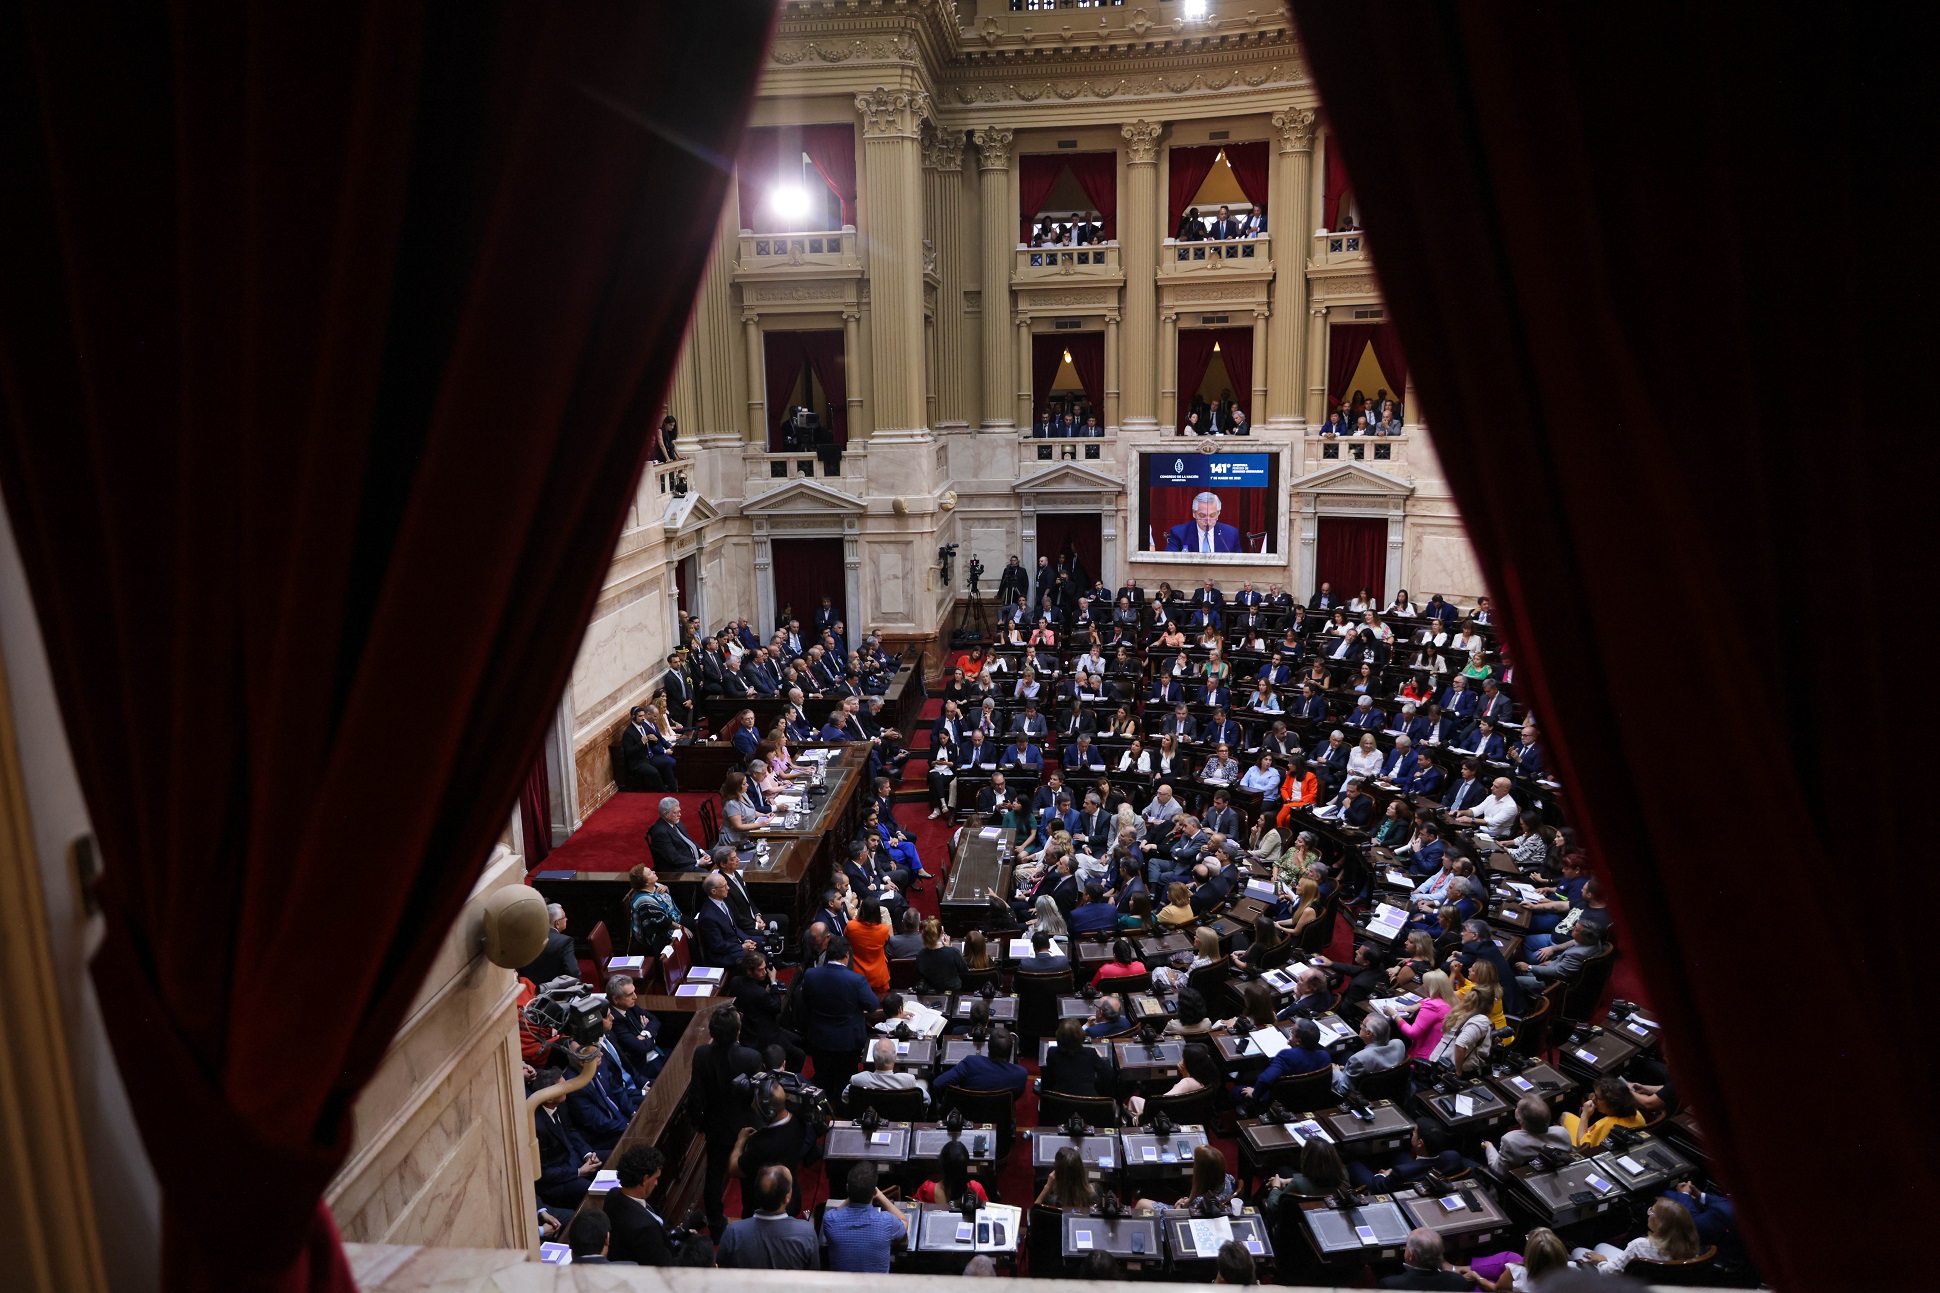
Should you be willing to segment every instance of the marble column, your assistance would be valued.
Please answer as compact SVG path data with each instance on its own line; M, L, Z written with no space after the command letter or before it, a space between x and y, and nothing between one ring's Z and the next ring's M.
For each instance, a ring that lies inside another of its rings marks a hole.
M1316 130L1316 113L1309 109L1287 109L1270 118L1278 133L1278 152L1270 177L1268 228L1275 268L1270 298L1271 312L1264 358L1255 357L1256 372L1265 372L1265 420L1271 428L1293 430L1306 421L1307 412L1305 399L1308 313L1307 255L1311 242L1308 214L1311 203L1313 142Z
M1108 312L1106 316L1105 344L1104 401L1101 425L1109 432L1115 433L1119 425L1121 410L1121 372L1120 353L1121 315L1117 312Z
M1264 354L1269 343L1269 312L1265 309L1256 309L1254 313L1253 332L1254 361L1252 367L1252 388L1249 406L1250 410L1258 410L1266 407L1268 395L1268 382L1265 365L1258 358Z
M874 414L871 439L926 437L924 338L924 263L920 135L922 122L930 116L930 97L922 91L880 88L855 96L856 107L862 118L869 219L866 241L873 333L871 391Z
M963 249L970 238L965 225L971 221L963 198L962 165L965 140L962 130L939 130L923 144L923 158L926 200L937 264L937 287L933 344L935 408L932 424L966 424L975 395L970 388L974 370L968 362L966 328L963 313L964 273Z
M1406 434L1413 435L1425 429L1417 404L1417 397L1412 370L1404 380L1403 407L1403 429Z
M986 126L971 133L979 153L982 254L981 310L984 370L982 416L984 429L1016 430L1014 360L1015 344L1008 334L1012 324L1010 284L1018 224L1013 195L1012 152L1013 130Z
M1121 134L1127 140L1125 198L1119 222L1120 257L1125 277L1121 366L1121 422L1128 431L1157 431L1162 414L1155 399L1155 325L1157 321L1156 279L1160 236L1160 196L1157 183L1158 141L1164 125L1141 120L1122 125ZM1176 366L1176 349L1170 357Z
M1021 429L1035 426L1036 411L1031 407L1034 391L1032 366L1033 362L1030 318L1018 313L1014 318L1016 334L1015 346L1017 387L1013 394L1015 426Z
M1316 301L1309 304L1306 355L1307 388L1306 403L1306 420L1312 426L1325 424L1327 411L1327 399L1328 343L1329 339L1328 308L1325 303Z
M845 395L846 417L848 435L854 441L863 437L863 349L860 336L860 310L854 307L846 307L843 311Z
M765 391L765 360L761 329L757 313L744 313L742 317L744 329L747 382L747 420L745 431L747 440L765 448L768 442Z
M1178 353L1176 313L1168 311L1160 317L1159 354L1158 358L1159 404L1165 411L1167 430L1176 430L1175 420L1178 403Z

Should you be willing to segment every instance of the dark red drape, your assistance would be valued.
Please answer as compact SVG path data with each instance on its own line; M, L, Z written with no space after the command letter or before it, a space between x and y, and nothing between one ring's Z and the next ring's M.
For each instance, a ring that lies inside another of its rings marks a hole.
M1191 328L1178 330L1178 374L1179 388L1177 392L1176 427L1183 428L1194 397L1210 366L1215 342L1220 338L1223 330Z
M1096 579L1101 569L1101 518L1095 511L1086 513L1036 513L1036 546L1038 554L1050 557L1054 566L1069 541L1090 578Z
M1385 578L1388 523L1380 518L1321 516L1318 521L1315 554L1317 591L1320 582L1330 583L1336 598L1352 598L1363 588L1370 589L1377 604L1385 601Z
M1030 412L1033 425L1048 407L1049 395L1062 362L1062 354L1067 340L1064 336L1053 333L1038 333L1031 336L1033 406Z
M1333 133L1329 131L1323 137L1324 169L1323 192L1323 220L1327 229L1332 230L1339 227L1346 200L1352 191L1346 165Z
M1213 167L1221 150L1218 145L1187 147L1171 147L1168 152L1168 192L1171 223L1165 233L1169 236L1176 234L1180 220ZM1201 212L1202 218L1212 213Z
M1029 243L1040 209L1065 168L1066 158L1059 154L1023 154L1018 157L1020 242Z
M1104 370L1105 364L1104 333L1077 333L1063 335L1064 345L1070 352L1075 373L1084 389L1087 400L1103 427L1105 413L1104 390ZM1087 568L1096 571L1098 567L1094 565Z
M777 614L789 606L808 634L814 611L820 607L822 596L830 596L839 610L846 604L844 542L841 538L791 538L786 541L772 543L771 568Z
M857 180L853 124L827 123L804 126L752 127L745 132L736 161L740 227L756 232L782 232L794 227L774 213L767 204L765 190L780 177L797 178L799 157L805 153L822 180L841 202L841 223L853 226L856 218ZM828 222L819 205L809 215L803 228L819 228Z
M763 341L767 415L769 426L769 452L782 452L784 445L782 429L791 408L789 394L796 389L806 365L812 367L815 380L820 383L828 406L811 410L819 417L827 418L833 408L833 431L836 443L846 446L846 379L844 335L840 329L765 331Z
M1250 202L1257 207L1266 204L1269 190L1270 156L1268 144L1264 141L1253 141L1226 145L1225 156L1240 188Z
M112 23L71 4L14 5L0 17L0 127L7 182L0 194L0 474L101 856L105 940L92 965L102 996L116 1002L112 1043L163 1198L162 1279L170 1290L351 1291L353 1282L320 1193L347 1153L353 1100L384 1054L506 820L564 686L628 505L712 240L738 135L773 13L768 0L693 6L122 6ZM290 967L318 988L290 1010ZM347 858L373 883L345 883Z
M846 447L847 435L846 410L847 398L844 335L841 330L828 329L798 332L791 335L797 338L802 352L812 368L816 380L821 384L829 408L815 410L820 415L829 415L832 408L832 430L836 444Z
M1302 40L1348 157L1388 304L1435 420L1433 434L1517 661L1517 690L1541 717L1591 858L1612 879L1621 953L1638 967L1665 1028L1668 1059L1767 1281L1783 1291L1908 1284L1906 1220L1940 1210L1931 1067L1916 1041L1927 995L1927 913L1889 896L1918 891L1927 808L1918 795L1869 792L1874 751L1891 747L1900 642L1934 638L1933 581L1930 437L1906 445L1914 459L1827 447L1824 412L1850 393L1892 391L1931 362L1936 328L1930 308L1864 308L1886 284L1894 302L1930 301L1936 278L1931 158L1905 165L1905 140L1930 136L1935 106L1919 86L1881 66L1879 51L1924 43L1923 15L1730 3L1654 10L1296 2ZM1662 715L1705 713L1703 790L1643 756L1662 747ZM1890 635L1817 632L1819 607L1893 608ZM1696 626L1666 650L1615 651L1639 605L1658 623ZM1816 952L1829 971L1785 974L1756 952L1774 939ZM1777 1036L1776 1020L1814 1021L1796 1042ZM1384 51L1375 85L1363 73L1368 49ZM1800 94L1805 85L1852 87L1848 95ZM1847 1179L1859 1188L1799 1188Z
M1063 160L1099 214L1104 238L1111 240L1117 237L1116 223L1118 156L1116 152L1088 152L1062 155Z
M1373 344L1376 359L1391 385L1387 388L1389 397L1399 401L1406 389L1407 367L1398 332L1391 321L1375 324L1334 324L1329 327L1328 396L1335 403L1344 403L1353 393L1348 387L1368 345ZM1376 398L1377 390L1366 390L1361 393L1370 399Z
M769 452L782 452L784 447L782 428L792 408L792 397L803 373L806 357L797 332L774 331L762 333L765 380L765 408L769 429Z
M550 793L545 760L542 755L529 770L521 790L518 804L527 870L533 869L543 862L551 849L551 827Z
M816 170L840 201L842 224L855 225L858 193L854 127L852 123L826 123L802 127L800 133L801 146Z
M1257 410L1252 407L1253 333L1250 328L1213 329L1220 348L1220 356L1232 381L1233 399L1248 413L1249 424Z

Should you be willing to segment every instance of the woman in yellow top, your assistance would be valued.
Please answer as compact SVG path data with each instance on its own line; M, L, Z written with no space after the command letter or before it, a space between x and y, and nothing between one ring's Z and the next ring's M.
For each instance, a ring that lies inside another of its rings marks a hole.
M1493 991L1490 1009L1491 1028L1499 1032L1509 1026L1501 1002L1501 985L1493 963L1479 958L1466 972L1460 972L1459 958L1455 963L1459 979L1457 990L1457 1000L1478 986Z
M1645 1121L1627 1084L1619 1078L1605 1076L1597 1080L1590 1099L1585 1101L1579 1114L1563 1113L1562 1125L1570 1134L1573 1144L1580 1147L1601 1145L1614 1127L1641 1128Z
M1166 891L1167 904L1157 912L1155 918L1158 923L1172 927L1178 927L1193 923L1197 918L1191 906L1191 891L1183 882L1173 881Z

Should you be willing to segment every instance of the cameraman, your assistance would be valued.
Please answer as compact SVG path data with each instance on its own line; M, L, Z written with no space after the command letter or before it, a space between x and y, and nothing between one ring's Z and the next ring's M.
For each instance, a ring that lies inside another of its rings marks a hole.
M767 958L757 950L744 953L727 984L726 994L733 999L742 1020L743 1039L750 1047L763 1052L778 1048L783 1053L785 1068L800 1072L806 1057L795 1036L783 1027L781 1021L787 998L774 979Z
M785 1212L793 1217L802 1209L801 1164L811 1145L808 1119L790 1111L785 1084L774 1074L764 1074L755 1080L753 1098L755 1125L740 1128L727 1169L741 1180L744 1219L753 1217L756 1210L756 1182L763 1169L776 1166L787 1169L792 1183Z

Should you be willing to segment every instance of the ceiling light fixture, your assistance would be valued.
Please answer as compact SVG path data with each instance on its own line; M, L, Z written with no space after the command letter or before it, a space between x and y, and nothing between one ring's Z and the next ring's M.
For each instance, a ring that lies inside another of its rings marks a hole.
M786 219L798 219L808 214L810 207L809 194L801 186L784 184L772 190L769 199L771 207L776 214Z

